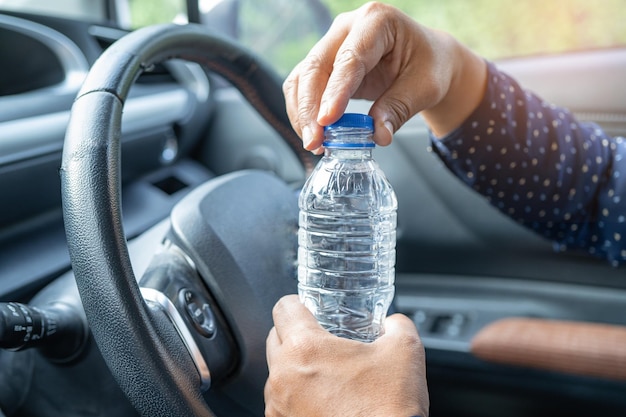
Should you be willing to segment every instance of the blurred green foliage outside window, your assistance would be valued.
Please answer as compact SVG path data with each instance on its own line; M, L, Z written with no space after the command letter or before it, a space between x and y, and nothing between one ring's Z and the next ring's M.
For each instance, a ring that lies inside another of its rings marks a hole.
M626 0L395 0L387 0L386 3L396 6L422 24L449 32L479 54L492 60L523 56L613 47L626 44ZM238 36L240 41L275 65L279 72L286 75L293 66L304 57L309 50L321 36L323 31L314 12L318 5L327 7L330 19L343 12L355 9L366 2L362 0L236 0L238 11ZM133 27L172 20L181 14L185 6L184 0L130 0ZM202 0L200 4L219 3L219 0Z
M558 53L570 51L603 48L626 44L626 0L437 0L390 0L385 2L394 5L424 25L449 32L479 54L490 59L497 59L521 56ZM365 3L361 0L323 0L333 15L356 8Z

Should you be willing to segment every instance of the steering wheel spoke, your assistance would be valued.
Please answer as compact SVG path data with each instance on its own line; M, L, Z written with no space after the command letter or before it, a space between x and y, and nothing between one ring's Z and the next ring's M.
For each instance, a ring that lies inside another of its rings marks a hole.
M209 389L213 377L217 381L225 379L237 366L238 350L220 311L198 274L192 261L176 246L168 242L160 252L156 253L151 263L139 282L144 301L162 310L180 337L196 367L200 380L200 388L203 392Z

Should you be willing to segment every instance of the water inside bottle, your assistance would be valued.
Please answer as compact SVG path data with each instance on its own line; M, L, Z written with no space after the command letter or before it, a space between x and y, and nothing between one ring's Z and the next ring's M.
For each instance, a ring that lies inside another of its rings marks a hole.
M330 216L326 213L309 210L300 213L299 250L299 291L301 300L314 315L320 324L332 333L339 336L368 342L376 339L382 331L382 323L394 294L395 235L396 211L381 212L373 215L353 213L349 216Z
M394 294L394 286L390 285L374 289L352 290L332 290L299 284L300 300L314 315L321 325L330 332L338 336L366 342L372 342L382 334L383 328L382 324Z
M336 335L367 342L375 340L383 331L383 322L394 294L396 225L397 202L393 189L372 157L372 142L373 122L368 116L350 115L325 131L328 144L324 156L304 186L299 201L300 211L298 241L298 275L300 299L313 314L321 325Z

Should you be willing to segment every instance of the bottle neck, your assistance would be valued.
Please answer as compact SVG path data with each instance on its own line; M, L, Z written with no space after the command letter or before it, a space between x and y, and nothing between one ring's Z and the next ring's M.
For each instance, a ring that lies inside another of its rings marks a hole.
M340 127L325 130L325 139L324 144L326 157L334 157L348 159L371 159L373 150L375 146L373 139L373 130L366 128Z
M324 151L324 157L334 159L342 159L365 160L372 159L372 152L373 148L354 148L332 147L326 147Z

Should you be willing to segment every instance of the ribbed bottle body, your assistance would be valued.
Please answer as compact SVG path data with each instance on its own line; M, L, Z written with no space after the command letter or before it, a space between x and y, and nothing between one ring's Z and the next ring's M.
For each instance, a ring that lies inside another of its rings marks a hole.
M304 186L300 196L298 274L300 299L314 315L323 327L340 336L368 342L376 339L383 331L383 322L394 295L395 267L396 221L397 201L392 188L377 164L371 157L371 148L329 148Z

